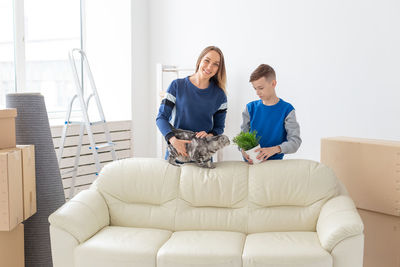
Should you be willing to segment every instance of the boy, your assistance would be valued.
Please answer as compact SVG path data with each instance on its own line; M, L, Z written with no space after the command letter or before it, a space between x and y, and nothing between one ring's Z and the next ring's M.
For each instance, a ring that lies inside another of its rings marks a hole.
M270 65L262 64L253 71L250 77L250 80L260 100L253 101L247 104L242 114L243 118L243 122L241 126L241 131L247 132L257 130L257 136L261 137L259 142L261 148L254 150L260 154L256 158L264 161L268 159L282 159L285 153L295 153L298 149L302 141L300 137L300 128L296 119L295 110L292 105L277 97L275 89L277 83L274 69ZM253 163L244 150L242 153L243 157L251 164Z

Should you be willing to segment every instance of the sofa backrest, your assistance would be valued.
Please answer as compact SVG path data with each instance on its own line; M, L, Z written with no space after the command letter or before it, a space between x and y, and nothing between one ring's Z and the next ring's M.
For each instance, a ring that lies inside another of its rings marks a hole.
M215 169L200 168L192 164L186 164L180 167L174 166L161 159L134 158L117 161L106 165L101 172L94 186L102 193L109 207L111 225L158 228L172 230L216 230L237 231L245 233L252 233L270 231L315 231L316 224L321 207L330 198L338 194L338 182L332 170L324 165L313 161L305 160L286 160L268 161L254 166L243 162L220 162Z
M180 168L171 165L160 159L130 158L113 162L103 167L94 185L104 197L109 207L110 221L110 225L140 227L147 227L173 230L175 226L175 218L180 172Z
M179 188L179 197L177 201L177 207L175 225L175 230L193 230L197 229L204 230L221 230L247 232L248 208L248 164L243 162L220 162L215 169L210 169L200 168L191 164L181 167L181 172Z
M329 199L338 194L338 185L337 180L332 170L324 165L313 161L305 160L281 160L277 161L266 162L270 165L264 164L255 165L249 168L249 187L248 204L249 210L248 233L264 232L271 231L315 231L317 221L322 205Z

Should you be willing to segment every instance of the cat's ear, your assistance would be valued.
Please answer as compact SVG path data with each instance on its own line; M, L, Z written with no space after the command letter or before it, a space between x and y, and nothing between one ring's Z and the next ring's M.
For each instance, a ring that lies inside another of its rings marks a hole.
M219 136L218 135L216 136L210 136L206 137L208 141L209 140L218 140Z

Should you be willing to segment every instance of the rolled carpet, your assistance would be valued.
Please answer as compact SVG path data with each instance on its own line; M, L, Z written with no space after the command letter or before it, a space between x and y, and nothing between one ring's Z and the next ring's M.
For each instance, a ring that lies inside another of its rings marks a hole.
M44 266L42 267L52 266L52 262L48 216L65 203L65 197L60 173L49 124L44 98L41 94L37 93L17 93L6 95L6 107L17 109L16 126L16 144L33 144L35 148L36 176L37 213L24 222L25 234L24 232L25 244L25 267L31 267Z

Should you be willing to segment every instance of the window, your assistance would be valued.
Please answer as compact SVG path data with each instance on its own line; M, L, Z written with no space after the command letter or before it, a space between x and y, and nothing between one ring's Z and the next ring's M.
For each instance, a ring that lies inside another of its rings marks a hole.
M109 1L102 0L0 0L0 25L1 29L0 42L0 107L5 107L5 95L10 92L40 92L45 98L48 113L51 125L63 123L68 104L76 92L68 57L69 52L74 48L83 48L87 55L104 111L107 120L125 120L131 118L131 4L130 0ZM85 91L88 84L84 78ZM17 34L17 42L13 39ZM72 112L76 115L81 113ZM17 19L12 16L16 14Z
M52 119L60 117L64 118L64 113L71 97L75 92L75 88L73 82L68 58L68 54L71 48L81 48L80 11L80 0L24 0L25 18L25 31L26 83L26 92L39 92L45 97L46 107L49 113L49 118Z
M1 31L0 38L0 108L5 108L5 95L8 93L15 92L15 74L14 51L14 41L13 30L14 26L13 19L13 10L12 1L4 0L0 0L0 27Z

